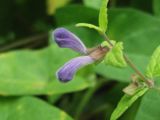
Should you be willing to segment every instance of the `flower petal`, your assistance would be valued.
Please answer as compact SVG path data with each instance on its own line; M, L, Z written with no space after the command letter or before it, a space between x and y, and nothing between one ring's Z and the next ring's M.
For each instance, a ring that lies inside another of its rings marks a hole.
M73 59L68 62L58 70L57 74L57 78L61 81L64 82L71 81L69 80L73 79L73 77L77 70L81 69L80 68L85 66L89 64L91 64L95 61L89 56L81 56L83 57L78 57Z
M69 31L67 29L63 28L58 28L53 32L53 36L55 41L58 45L59 47L66 48L70 48L74 50L83 54L87 54L87 49L83 43L79 38Z

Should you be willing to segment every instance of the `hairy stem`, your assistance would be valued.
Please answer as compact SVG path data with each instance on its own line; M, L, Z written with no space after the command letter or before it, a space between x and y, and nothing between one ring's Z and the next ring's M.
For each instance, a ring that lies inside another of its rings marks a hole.
M135 65L128 57L125 53L124 55L124 58L127 63L137 74L148 86L152 86L152 83L145 77L146 76L141 73L141 72ZM113 47L113 45L110 41L110 40L105 33L101 33L101 34L104 38L109 44L109 45Z

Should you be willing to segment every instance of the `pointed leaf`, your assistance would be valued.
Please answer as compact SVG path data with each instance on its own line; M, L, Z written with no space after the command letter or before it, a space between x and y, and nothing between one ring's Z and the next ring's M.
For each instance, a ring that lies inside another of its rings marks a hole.
M141 88L143 89L139 89L133 96L126 95L126 94L123 96L118 104L118 105L114 111L111 116L111 119L109 120L116 120L130 107L136 100L147 92L148 88Z
M148 67L147 68L147 73L146 71L147 76L151 78L160 76L160 45L154 52L149 63Z
M102 32L106 32L108 23L107 12L107 5L109 0L102 0L102 3L99 14L99 27L104 31Z

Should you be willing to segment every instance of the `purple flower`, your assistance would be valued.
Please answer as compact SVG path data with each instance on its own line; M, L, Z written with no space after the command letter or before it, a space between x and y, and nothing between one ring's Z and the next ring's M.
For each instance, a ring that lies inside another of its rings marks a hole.
M63 82L67 82L73 79L74 74L81 68L103 58L108 50L108 49L100 47L93 49L92 52L88 51L88 50L80 39L72 33L64 28L57 28L53 33L53 37L55 41L58 45L59 47L66 48L70 48L75 51L85 55L86 56L83 56L77 57L71 60L65 64L57 71L56 75L59 80Z
M63 28L59 28L55 30L53 34L53 35L55 42L60 46L58 47L66 48L70 48L74 50L83 54L86 54L87 53L87 49L83 43L79 38L69 31Z
M78 57L73 59L68 62L58 70L57 75L57 77L60 81L65 82L66 82L72 79L77 70L84 66L85 66L94 62L94 60L89 56L81 56L83 57Z

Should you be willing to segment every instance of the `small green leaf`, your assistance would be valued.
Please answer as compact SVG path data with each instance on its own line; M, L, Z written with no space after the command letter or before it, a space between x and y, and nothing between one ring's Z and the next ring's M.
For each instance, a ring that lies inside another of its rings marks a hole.
M108 23L107 12L107 5L109 0L102 0L102 3L99 14L99 27L104 31L102 32L106 32Z
M149 63L148 68L147 66L147 71L146 72L147 76L151 78L160 76L160 45L154 52Z
M117 67L126 67L127 65L123 56L123 43L121 42L119 42L115 44L113 48L109 51L105 57L104 62L106 63L104 64L111 65Z
M93 29L94 29L99 32L102 32L102 29L92 24L86 23L79 23L75 25L77 26L75 27L87 27Z
M139 89L133 96L126 95L126 94L123 96L118 104L118 105L114 111L111 116L111 119L109 120L116 120L130 107L136 100L147 92L148 88L143 88Z

